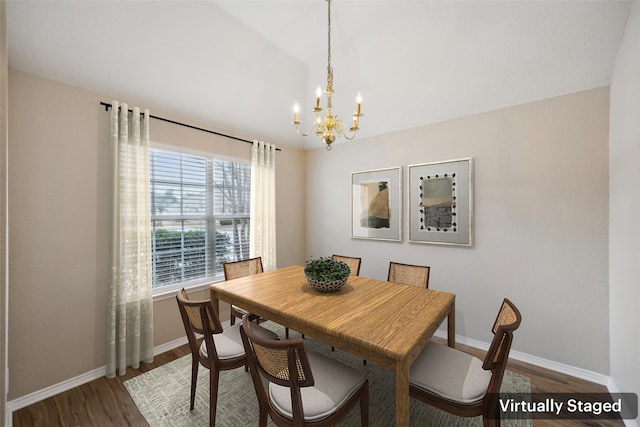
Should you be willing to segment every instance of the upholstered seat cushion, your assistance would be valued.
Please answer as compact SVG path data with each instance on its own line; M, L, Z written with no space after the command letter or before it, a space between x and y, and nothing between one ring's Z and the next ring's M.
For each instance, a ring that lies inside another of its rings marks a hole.
M429 342L410 368L409 379L411 385L452 401L470 404L480 401L485 395L491 376L491 371L487 371L482 368L482 361L468 354L434 342Z
M219 334L213 334L213 339L219 359L229 359L241 357L245 355L244 348L240 332L240 325L239 323L225 328L223 332ZM277 334L258 325L253 325L252 330L259 336L266 339L278 339ZM205 341L203 341L200 348L201 357L208 358L208 355Z
M315 421L323 419L331 415L347 400L354 394L365 381L365 377L363 373L328 357L315 352L307 352L314 380L314 386L301 388L301 393L303 404L304 418L308 421ZM269 383L269 396L275 409L287 418L293 419L290 388L271 383Z

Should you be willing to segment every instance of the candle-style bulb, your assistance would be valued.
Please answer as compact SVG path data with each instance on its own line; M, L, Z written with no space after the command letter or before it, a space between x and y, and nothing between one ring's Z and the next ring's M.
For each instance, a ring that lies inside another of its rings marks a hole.
M297 102L294 105L293 109L294 113L294 124L298 124L299 122L299 116L298 114L300 110L300 108Z

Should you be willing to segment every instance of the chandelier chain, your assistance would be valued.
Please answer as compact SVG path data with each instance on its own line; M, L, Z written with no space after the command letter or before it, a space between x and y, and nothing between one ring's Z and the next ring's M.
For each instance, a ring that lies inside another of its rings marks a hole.
M333 70L331 64L331 5L331 0L327 0L328 2L328 53L327 58L328 62L327 71L327 91L331 91L333 88Z

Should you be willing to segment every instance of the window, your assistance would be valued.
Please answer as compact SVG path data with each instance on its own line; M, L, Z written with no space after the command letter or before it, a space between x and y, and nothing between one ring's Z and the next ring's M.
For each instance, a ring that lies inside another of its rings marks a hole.
M247 164L152 148L150 152L150 179L152 236L153 284L154 291L184 286L185 282L200 282L209 281L222 274L222 263L249 258L250 190L250 166Z

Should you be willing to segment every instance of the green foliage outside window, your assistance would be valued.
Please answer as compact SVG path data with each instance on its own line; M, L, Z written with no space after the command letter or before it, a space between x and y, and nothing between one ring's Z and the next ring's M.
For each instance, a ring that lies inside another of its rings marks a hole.
M228 234L216 232L214 249L215 259L211 265L207 266L206 245L206 230L189 230L184 232L177 230L156 229L154 233L155 257L156 270L164 272L161 276L156 276L154 286L161 286L206 276L207 268L214 269L216 273L222 272L222 264L231 260L228 256L231 245L231 240Z

